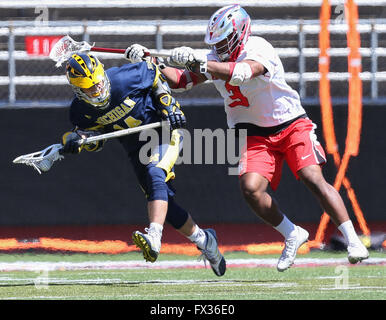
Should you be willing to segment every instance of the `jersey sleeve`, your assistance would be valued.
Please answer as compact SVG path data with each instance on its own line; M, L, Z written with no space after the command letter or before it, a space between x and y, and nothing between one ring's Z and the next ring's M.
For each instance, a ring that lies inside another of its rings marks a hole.
M268 75L270 79L275 72L276 63L275 62L275 56L276 54L271 44L263 38L251 37L246 46L245 51L246 49L246 54L243 60L251 60L256 61L260 63L268 70Z
M143 61L145 62L138 63L137 67L138 79L138 86L142 88L142 89L146 89L153 88L155 85L159 77L160 73L158 68L154 63L147 61Z
M152 88L157 76L157 69L156 65L151 62L144 61L137 63L132 64L130 63L126 64L118 68L111 68L106 71L112 84L119 96L123 97L129 94L138 94L141 92L149 90Z

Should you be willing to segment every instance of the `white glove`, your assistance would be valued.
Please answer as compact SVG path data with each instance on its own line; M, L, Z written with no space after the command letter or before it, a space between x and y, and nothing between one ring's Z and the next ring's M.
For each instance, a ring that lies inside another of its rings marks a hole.
M200 73L205 73L207 66L207 59L206 54L203 54L199 51L193 49L189 47L179 47L172 50L171 55L167 60L170 65L180 67L186 68L191 71L194 71L196 65L199 64L200 68Z
M196 50L194 53L194 63L198 63L199 65L199 69L200 73L206 73L207 71L207 53L205 52Z
M168 63L173 66L181 67L185 68L188 63L192 63L194 59L194 51L191 47L182 47L174 48L171 52L171 56L167 58Z
M124 54L125 58L131 62L131 63L135 63L139 62L144 61L146 56L149 56L149 50L145 47L139 44L133 44L127 48Z

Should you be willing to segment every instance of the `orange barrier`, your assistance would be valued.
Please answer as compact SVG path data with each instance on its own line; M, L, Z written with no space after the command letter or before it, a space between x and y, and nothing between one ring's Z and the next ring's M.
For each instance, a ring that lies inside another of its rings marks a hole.
M45 252L82 253L99 254L116 254L140 251L135 245L129 245L125 242L120 240L97 241L83 240L73 240L58 238L43 238L34 239L30 241L19 241L15 238L0 239L0 251L6 251L10 252L21 251L37 251L41 250ZM220 252L230 252L239 251L246 252L250 254L280 254L284 247L283 242L272 242L272 243L237 245L227 245L219 246ZM161 254L180 254L194 256L200 255L200 252L194 244L173 244L163 243L161 249ZM309 247L306 243L298 251L299 254L304 254L309 252Z
M345 4L345 15L348 26L347 41L350 52L348 56L348 70L350 74L349 87L348 122L345 150L342 158L339 156L334 127L333 114L330 93L330 85L328 77L330 61L328 51L330 47L329 30L328 31L331 12L331 6L328 0L323 0L320 17L320 25L319 44L320 50L319 63L320 81L319 86L323 129L326 146L326 151L333 156L334 162L338 170L335 180L334 186L338 191L343 183L347 191L348 197L352 204L352 206L362 232L366 235L370 235L370 230L368 228L358 201L350 182L346 176L349 161L351 156L357 156L359 152L360 138L362 123L362 83L359 76L361 69L361 57L359 52L360 44L360 35L356 28L358 17L358 10L354 0L347 0ZM324 211L313 244L316 247L320 246L323 241L326 228L329 221L329 217Z
M251 244L246 246L246 250L243 250L251 254L281 254L284 248L284 243L282 242L273 242L275 243L255 244ZM304 254L309 253L310 249L308 243L305 243L298 249L297 253L300 254Z
M0 239L0 252L16 252L33 251L38 252L40 251L58 253L78 253L101 254L119 254L131 252L141 252L135 245L129 245L125 242L121 240L108 240L102 241L80 240L72 240L60 238L49 238L43 237L27 241L19 241L15 238ZM239 251L257 255L262 254L281 254L284 247L284 242L273 242L269 243L254 243L242 245L220 245L219 248L222 253ZM193 256L197 256L201 253L194 244L190 243L184 244L173 244L163 243L161 249L161 254L177 254ZM307 254L311 249L316 247L321 244L316 240L312 240L302 245L298 250L298 254ZM381 245L386 249L386 241Z

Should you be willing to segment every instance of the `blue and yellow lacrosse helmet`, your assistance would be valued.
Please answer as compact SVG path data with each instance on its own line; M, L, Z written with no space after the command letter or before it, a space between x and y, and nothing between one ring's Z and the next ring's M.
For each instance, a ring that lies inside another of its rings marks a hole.
M102 64L95 56L84 53L79 53L77 54L73 54L68 61L66 68L66 74L69 82L74 92L78 98L83 100L96 108L100 108L102 109L108 106L110 97L110 82L105 72Z

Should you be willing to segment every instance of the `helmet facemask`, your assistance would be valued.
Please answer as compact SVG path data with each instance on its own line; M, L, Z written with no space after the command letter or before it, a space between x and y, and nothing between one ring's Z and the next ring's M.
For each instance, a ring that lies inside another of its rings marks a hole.
M241 49L248 38L250 33L250 18L246 11L238 5L231 5L217 10L212 16L208 24L208 26L205 41L213 50L221 62L222 61L236 61Z
M227 38L217 43L213 46L213 49L218 57L219 57L221 61L226 61L230 59L231 54L235 51L238 46L240 42L240 40L236 31L233 31L232 33L227 36Z
M103 68L103 66L95 56L84 54L74 54L68 62L66 73L68 80L77 98L84 101L97 109L105 109L109 104L111 92L111 87L109 79Z
M106 74L104 74L104 79L99 82L91 87L86 89L78 87L74 85L71 85L77 97L82 100L89 104L98 109L103 109L108 106L110 98L110 82ZM95 90L91 90L94 88L95 86Z

